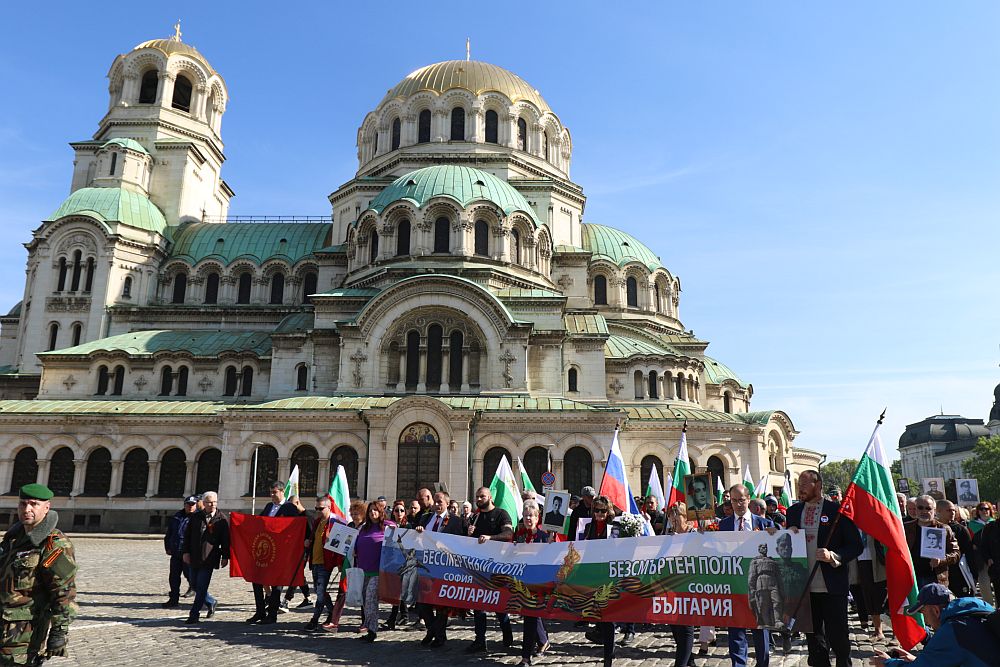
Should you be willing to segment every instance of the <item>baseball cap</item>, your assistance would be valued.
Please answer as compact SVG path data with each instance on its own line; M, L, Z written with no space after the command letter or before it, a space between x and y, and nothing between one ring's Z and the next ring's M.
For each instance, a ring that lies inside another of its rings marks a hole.
M922 587L918 594L916 602L907 608L907 613L912 614L920 612L923 607L927 605L946 605L952 600L952 595L949 589L941 584L937 583L931 583Z
M380 496L382 495L378 496L376 500L384 502L388 500L387 499L385 496Z
M592 486L585 486L581 491L581 495L585 497L592 497L590 498L596 497L597 494L595 490Z
M828 489L828 495L842 495L841 491L839 487L833 486Z
M777 499L772 495L770 495L765 498L765 502L770 505L770 504L774 504L775 506L779 505Z
M199 500L197 496L188 496L185 500L185 504L189 505L193 505L197 504L198 500Z

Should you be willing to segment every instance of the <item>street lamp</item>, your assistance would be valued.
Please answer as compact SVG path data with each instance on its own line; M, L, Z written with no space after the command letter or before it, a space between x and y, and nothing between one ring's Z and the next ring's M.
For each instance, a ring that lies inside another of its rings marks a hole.
M259 447L263 446L266 443L259 441L252 441L251 444L254 445L252 481L252 509L251 514L256 514L255 510L256 496L257 470L258 470L258 453Z

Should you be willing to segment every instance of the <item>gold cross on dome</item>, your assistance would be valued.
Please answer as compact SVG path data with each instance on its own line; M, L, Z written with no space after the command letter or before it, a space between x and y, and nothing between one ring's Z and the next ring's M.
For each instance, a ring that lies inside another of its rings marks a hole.
M181 23L179 19L176 24L173 26L175 31L173 38L174 41L181 42L181 38L182 34L180 29Z

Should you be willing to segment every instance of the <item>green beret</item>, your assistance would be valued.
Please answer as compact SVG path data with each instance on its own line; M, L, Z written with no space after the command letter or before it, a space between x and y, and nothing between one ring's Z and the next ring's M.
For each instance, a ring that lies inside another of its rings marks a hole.
M42 484L34 483L22 486L19 491L19 499L33 499L45 501L53 499L54 493L48 487Z

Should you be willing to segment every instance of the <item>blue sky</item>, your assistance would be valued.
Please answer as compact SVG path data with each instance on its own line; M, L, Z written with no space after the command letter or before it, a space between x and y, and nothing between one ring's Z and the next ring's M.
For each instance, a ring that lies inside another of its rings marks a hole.
M473 57L507 67L537 87L574 136L573 178L589 196L584 220L619 227L645 241L682 280L681 314L685 325L712 343L708 351L755 385L753 409L784 408L802 433L795 444L839 457L860 455L878 412L889 406L883 440L892 448L904 425L941 411L986 418L1000 374L998 227L1000 208L1000 5L993 3L630 3L612 14L607 3L507 3L473 11L467 3L377 3L378 12L345 3L321 3L275 16L275 3L178 3L166 10L134 3L65 3L44 13L21 2L6 9L8 29L0 46L0 78L6 93L0 120L0 209L6 242L0 248L0 309L21 299L25 251L20 245L68 192L73 155L66 142L89 138L107 106L107 71L115 55L146 39L168 36L180 17L185 41L195 45L225 77L232 98L222 125L228 160L223 175L236 192L232 214L327 214L326 195L354 175L356 127L393 84L420 65L464 56L465 38L471 36Z

